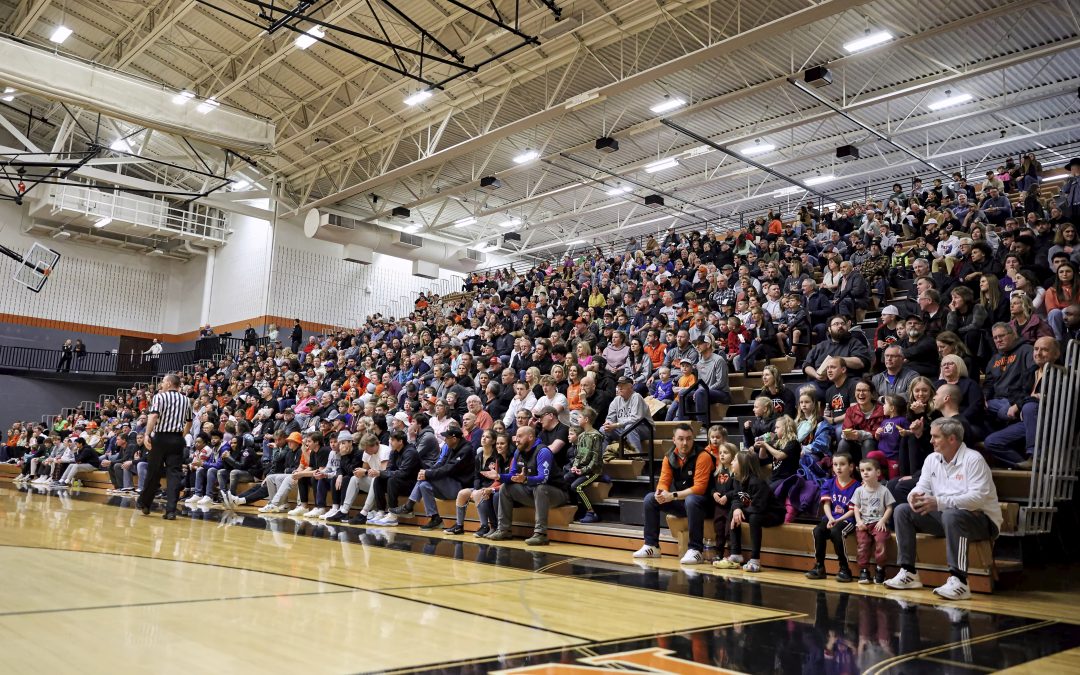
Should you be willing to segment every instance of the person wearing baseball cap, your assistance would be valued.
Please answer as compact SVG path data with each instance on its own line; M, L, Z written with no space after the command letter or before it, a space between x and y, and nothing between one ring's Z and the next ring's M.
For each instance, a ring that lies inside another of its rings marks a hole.
M273 453L263 481L237 497L229 491L222 493L222 502L226 509L233 510L237 507L265 499L270 500L261 508L259 512L284 511L284 506L276 507L271 505L275 494L289 475L299 467L303 437L300 432L295 431L287 435L282 430L275 433L274 442L264 448L264 453Z
M417 476L417 482L404 505L391 509L391 513L399 517L410 517L417 502L422 500L428 522L422 525L421 530L429 531L442 528L443 520L438 511L436 499L450 500L455 499L464 487L472 484L475 467L476 450L464 437L462 429L454 423L443 432L444 443L438 458L432 467L420 470Z

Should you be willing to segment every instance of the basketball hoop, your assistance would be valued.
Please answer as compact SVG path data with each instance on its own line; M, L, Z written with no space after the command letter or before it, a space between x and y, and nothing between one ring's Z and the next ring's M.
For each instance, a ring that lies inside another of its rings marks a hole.
M20 263L11 279L37 293L40 292L61 257L59 253L40 244L35 242L24 256L7 247L0 244L0 253Z

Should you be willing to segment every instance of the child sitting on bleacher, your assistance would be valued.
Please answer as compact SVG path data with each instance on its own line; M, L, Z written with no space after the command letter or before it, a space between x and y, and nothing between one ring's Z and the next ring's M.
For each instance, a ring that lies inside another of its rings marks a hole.
M885 580L886 547L890 534L886 524L891 517L895 500L891 492L881 482L881 468L876 459L868 458L861 461L859 467L863 482L855 491L851 500L856 524L857 560L861 568L859 584L871 584L870 566L870 550L872 542L876 569L873 579L873 584L883 584Z
M781 353L794 357L796 346L804 344L804 339L809 335L810 329L809 316L799 295L786 295L783 300L784 312L777 324L777 333L780 344Z
M600 477L603 466L602 453L604 446L603 435L592 426L597 413L593 408L586 406L580 411L579 424L570 429L569 440L575 450L573 462L566 470L565 481L570 487L571 494L575 493L586 511L579 522L588 524L599 522L599 518L585 492L585 488Z
M658 379L654 381L650 393L652 397L668 406L672 404L675 398L674 389L674 383L671 379L671 369L665 366L658 369Z
M747 451L740 451L731 463L732 487L726 495L732 514L730 524L730 556L714 562L714 567L722 569L736 569L740 567L747 572L760 572L760 556L763 527L772 527L782 524L784 516L784 506L774 495L766 475L755 454ZM741 526L744 522L749 525L751 542L751 557L744 565L741 553Z
M835 477L822 491L821 501L825 514L823 518L814 529L813 533L815 544L815 566L805 575L809 580L825 579L826 573L824 566L827 542L831 539L837 556L839 569L835 580L844 583L853 581L845 549L844 539L855 527L854 513L851 501L859 484L853 477L854 468L851 456L845 453L837 453L833 458L832 465Z
M685 407L685 396L692 396L692 390L697 382L697 370L693 363L686 359L681 361L681 374L677 383L674 388L675 404L669 405L665 420L670 421L674 420Z
M770 482L774 485L797 473L801 451L801 445L797 438L795 421L786 414L776 418L773 434L766 434L756 439L754 446L762 463L771 466Z
M775 425L776 415L770 397L760 396L754 400L753 409L754 419L744 421L744 449L754 449L756 438L764 434L771 433Z
M909 424L907 418L907 402L903 397L897 394L885 395L883 405L884 417L874 433L877 444L877 449L866 456L876 459L881 466L886 479L899 474L900 447L903 439L900 431L907 429Z

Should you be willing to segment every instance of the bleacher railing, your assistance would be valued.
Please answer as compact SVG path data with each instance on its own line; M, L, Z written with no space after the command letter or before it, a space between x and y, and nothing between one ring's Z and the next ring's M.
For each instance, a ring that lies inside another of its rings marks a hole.
M1067 344L1064 366L1050 367L1040 385L1040 410L1036 425L1035 449L1027 504L1020 507L1017 531L1018 536L1050 533L1057 502L1071 500L1074 494L1080 462L1080 364L1080 341L1074 340Z
M195 349L175 352L164 352L156 356L139 352L88 352L81 356L72 356L70 365L65 364L65 370L70 370L72 374L111 375L127 378L152 375L184 370L188 366L225 354L233 354L248 350L251 344L242 338L224 337L213 337L198 340ZM59 371L63 354L62 350L0 345L0 368L25 371ZM256 339L254 346L267 343L266 337Z

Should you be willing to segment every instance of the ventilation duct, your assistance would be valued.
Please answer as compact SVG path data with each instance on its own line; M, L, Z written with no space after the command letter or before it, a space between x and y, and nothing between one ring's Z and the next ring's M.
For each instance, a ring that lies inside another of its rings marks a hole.
M348 259L365 249L375 253L427 263L463 274L471 273L481 264L469 258L464 252L466 246L449 244L370 224L363 221L335 214L323 213L313 209L307 213L303 224L306 237L343 245L346 249L344 255ZM405 248L401 242L403 237L418 241L417 247ZM431 267L422 267L420 276L429 276Z

